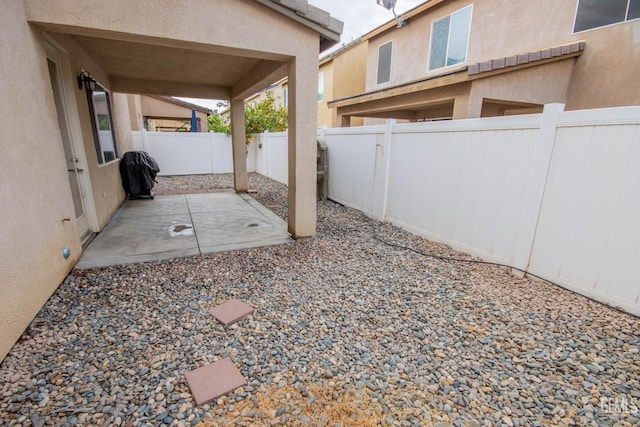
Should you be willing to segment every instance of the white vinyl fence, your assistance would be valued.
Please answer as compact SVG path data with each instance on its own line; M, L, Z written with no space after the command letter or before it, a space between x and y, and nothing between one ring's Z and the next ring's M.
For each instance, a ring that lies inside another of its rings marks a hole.
M322 130L320 137L329 146L329 198L360 210L375 218L391 222L413 232L483 258L526 270L567 288L640 316L640 107L564 112L561 105L547 105L543 114L443 122L406 124Z
M227 173L233 173L233 158L231 137L224 134L213 133L159 132L133 131L133 149L147 152L159 163L161 176L204 174ZM287 149L288 145L286 132L274 133L268 132L257 136L247 147L247 171L252 172L257 172L284 184L288 184L288 158Z
M223 134L209 133L169 132L157 132L133 131L133 138L134 149L148 152L160 165L160 176L221 173L233 173L233 167L232 146L230 137Z
M416 234L446 243L457 249L530 272L574 291L640 316L640 107L632 107L564 112L561 104L546 105L544 114L428 123L398 124L349 128L319 129L319 138L328 145L329 169L329 198L362 211L371 217L391 222ZM230 137L206 133L187 143L174 144L183 134L134 133L135 148L147 151L159 162L163 174L228 173L233 171ZM247 168L287 184L287 133L262 134L248 148Z
M251 144L255 144L255 161L256 167L254 171L284 184L288 184L288 132L271 133L267 132L257 136L256 141Z

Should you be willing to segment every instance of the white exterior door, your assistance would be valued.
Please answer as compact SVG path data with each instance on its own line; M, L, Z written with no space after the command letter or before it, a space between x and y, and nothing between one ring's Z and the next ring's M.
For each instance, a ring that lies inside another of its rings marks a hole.
M86 197L89 181L84 165L84 155L82 144L74 142L72 135L67 102L65 98L64 81L62 77L60 56L58 50L49 43L45 43L45 49L47 53L47 61L52 89L66 162L69 183L73 199L75 214L75 225L83 243L91 236L86 206Z

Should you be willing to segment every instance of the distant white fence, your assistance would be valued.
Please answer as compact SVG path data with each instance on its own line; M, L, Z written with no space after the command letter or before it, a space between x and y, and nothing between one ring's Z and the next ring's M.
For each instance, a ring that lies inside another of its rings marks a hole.
M381 220L389 221L410 231L488 260L499 262L528 271L574 291L640 316L640 107L632 107L564 112L561 105L546 105L544 114L428 123L395 124L390 120L386 125L348 128L321 129L318 137L328 145L329 198ZM163 174L225 173L233 171L230 139L223 135L201 134L212 142L206 148L197 142L173 144L162 135L146 133L146 145L135 148L147 150L160 164ZM260 135L248 148L247 168L287 184L287 133Z
M378 219L389 221L410 231L483 258L523 269L577 292L640 316L640 107L564 112L561 105L548 105L543 114L536 115L439 122L348 128L324 129L320 136L329 147L329 198L360 210Z
M160 165L160 176L227 173L233 173L233 159L231 138L224 134L213 133L159 132L133 131L133 143L134 149L148 152ZM288 184L288 177L287 132L267 133L259 135L247 147L247 168L249 172L257 172L284 184Z
M173 175L207 174L216 173L233 173L233 167L232 146L230 137L223 134L210 133L158 132L133 131L133 149L147 151L158 163L161 169L160 174L164 176Z

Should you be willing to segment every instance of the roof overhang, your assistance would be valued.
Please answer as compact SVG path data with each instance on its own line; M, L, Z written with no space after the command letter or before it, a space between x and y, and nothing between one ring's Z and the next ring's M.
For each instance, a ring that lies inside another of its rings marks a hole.
M339 42L343 27L343 22L331 17L329 13L321 9L309 4L306 0L255 0L259 3L274 10L291 19L317 32L320 36L320 42L319 51L322 52L330 48Z
M186 108L210 115L212 114L212 110L205 107L188 102L177 99L172 97L155 95L146 95L155 99L173 104L182 107Z
M25 0L28 23L47 33L57 43L71 51L84 52L91 60L82 62L95 79L106 84L107 88L115 92L211 99L233 99L246 98L288 75L288 65L295 56L317 57L317 50L338 42L343 25L326 12L307 4L306 0L235 0L226 2L205 2L204 9L186 8L179 19L172 18L181 6L169 0L158 1L158 7L147 11L142 3L125 0L112 0L110 8L98 14L85 0ZM173 20L176 25L162 25ZM301 37L310 42L299 43ZM264 38L265 31L271 32Z

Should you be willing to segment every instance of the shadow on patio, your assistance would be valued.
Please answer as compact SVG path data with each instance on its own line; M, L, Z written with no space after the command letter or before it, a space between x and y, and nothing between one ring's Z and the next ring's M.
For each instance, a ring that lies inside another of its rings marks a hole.
M318 234L313 240L115 267L73 271L51 298L0 367L0 417L8 423L138 425L147 424L192 425L202 421L206 425L372 425L533 425L637 425L640 370L640 320L552 285L513 277L508 270L494 266L445 262L378 242L373 235L433 254L467 257L445 246L430 242L331 202L318 203ZM184 372L229 356L249 384L209 405L196 406L184 378ZM279 214L286 211L286 187L258 175L250 175L250 187L260 189L253 197ZM233 297L257 308L252 316L230 327L222 327L206 310Z

